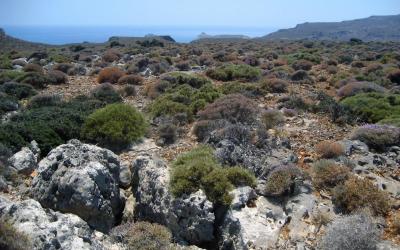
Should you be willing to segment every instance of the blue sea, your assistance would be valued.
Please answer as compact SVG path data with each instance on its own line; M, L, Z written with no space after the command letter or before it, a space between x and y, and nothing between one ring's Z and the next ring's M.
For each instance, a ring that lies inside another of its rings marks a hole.
M236 35L245 35L251 37L260 37L277 30L276 28L266 27L181 27L172 27L150 26L146 27L124 26L102 27L66 27L44 26L7 26L3 27L7 34L17 38L33 42L37 42L57 45L70 43L91 42L106 42L110 36L134 36L141 37L149 34L162 35L169 35L174 38L177 42L186 43L196 39L199 34L203 32L207 33L209 35L219 35L223 34Z

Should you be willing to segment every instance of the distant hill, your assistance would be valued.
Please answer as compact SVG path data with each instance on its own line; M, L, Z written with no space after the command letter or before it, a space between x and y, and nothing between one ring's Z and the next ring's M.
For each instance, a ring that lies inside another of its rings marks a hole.
M250 39L250 37L243 35L231 35L227 34L217 35L209 35L203 32L199 35L198 35L197 39Z
M26 41L12 37L6 34L4 30L0 28L0 51L21 50L38 50L43 49L47 46L45 44L35 43Z
M297 40L301 39L320 40L334 40L347 41L352 38L357 38L366 41L400 41L400 15L394 15L390 16L372 16L367 18L348 21L336 22L328 22L306 23L297 25L295 28L286 29L282 29L276 32L267 35L261 38L270 40L277 39Z

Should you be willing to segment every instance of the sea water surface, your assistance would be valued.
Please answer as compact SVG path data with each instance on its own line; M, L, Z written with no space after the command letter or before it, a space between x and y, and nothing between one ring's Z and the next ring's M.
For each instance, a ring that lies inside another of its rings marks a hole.
M106 42L110 36L124 36L141 37L149 34L162 35L169 35L178 42L185 43L195 40L200 33L204 32L210 35L219 35L223 34L236 35L245 35L251 37L260 37L277 30L276 28L266 27L199 27L155 26L111 26L107 27L71 26L66 27L46 26L5 26L4 29L7 34L17 38L33 42L37 42L57 45L71 43L92 42Z

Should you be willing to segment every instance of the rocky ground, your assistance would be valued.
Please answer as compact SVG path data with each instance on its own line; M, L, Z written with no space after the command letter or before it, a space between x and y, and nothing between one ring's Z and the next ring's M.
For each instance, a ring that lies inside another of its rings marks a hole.
M375 150L360 140L352 139L352 135L361 123L334 123L328 113L282 107L282 100L295 94L306 102L315 103L315 97L320 90L338 100L337 91L328 80L317 81L317 77L328 77L325 69L319 64L313 66L309 74L315 84L300 84L291 82L284 93L268 92L249 97L256 106L255 123L251 124L244 121L234 124L228 123L209 132L204 140L199 140L195 130L196 125L202 118L200 113L192 120L179 126L176 140L171 144L164 143L157 131L167 118L152 117L148 109L154 101L147 92L155 84L159 84L167 74L180 70L172 67L167 73L158 74L142 71L143 82L135 86L136 95L123 97L122 102L134 107L143 113L149 123L149 130L145 136L122 150L110 150L78 138L73 138L54 148L47 154L43 154L35 141L11 155L3 168L12 173L10 178L0 175L0 220L5 229L12 228L12 233L0 231L0 246L4 245L15 234L30 243L12 246L7 249L134 249L131 244L141 242L141 249L329 249L322 243L335 221L348 219L347 215L353 213L342 211L335 205L333 188L317 187L314 167L322 158L330 158L331 162L346 169L347 174L359 179L370 181L376 189L383 192L389 205L385 213L372 216L373 211L363 211L371 206L366 203L353 211L357 216L364 213L373 218L370 224L379 235L373 247L367 246L363 249L400 249L400 144L390 145L383 152ZM256 176L256 185L239 185L229 191L232 201L227 207L212 201L203 188L189 194L176 196L171 189L172 168L176 159L202 144L209 144L215 151L215 157L226 166L241 165ZM67 76L67 84L52 84L37 90L40 95L59 95L66 103L81 95L90 96L99 86L96 70L103 67L86 67L86 74L72 74ZM264 135L257 135L249 141L239 139L239 135L218 133L232 127L247 129L252 133L257 131L262 110L279 110L283 120L271 128L263 129ZM294 175L289 188L279 193L268 192L267 187L273 172L283 170L292 175L291 169L299 169L302 175ZM161 229L136 241L132 237L143 231L128 231L145 221L165 226L168 236L166 246L160 239ZM330 157L323 157L317 145L325 141L337 143L341 153ZM185 72L189 75L208 77L205 68L193 67ZM121 94L127 84L113 84L115 91ZM122 54L120 61L107 64L118 67L125 66ZM350 72L352 67L340 63L338 70ZM220 87L228 83L214 79L211 85ZM22 107L29 109L29 100L21 100ZM2 122L7 123L8 115L14 115L8 112ZM339 176L340 172L329 177L333 179ZM244 56L237 56L237 60L245 60ZM264 77L272 73L266 70Z

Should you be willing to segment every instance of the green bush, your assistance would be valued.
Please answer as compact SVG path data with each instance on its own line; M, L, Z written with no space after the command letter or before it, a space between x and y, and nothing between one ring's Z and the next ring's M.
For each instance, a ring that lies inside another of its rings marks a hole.
M245 64L241 65L227 64L229 65L224 65L216 68L214 69L209 69L206 73L210 78L221 81L254 81L258 80L261 76L261 72L259 68L256 68Z
M91 96L96 99L103 102L103 103L108 104L119 102L123 101L120 95L114 88L112 84L108 83L103 83L91 91Z
M22 75L21 75L15 79L16 82L29 84L36 88L44 88L49 83L49 79L44 75L40 73L36 72L28 72Z
M37 93L32 86L28 84L24 84L12 82L8 82L1 85L0 86L0 91L4 92L5 93L18 99L19 100L23 99L28 98L37 94Z
M222 93L227 95L230 94L240 94L251 97L262 95L266 93L258 84L254 83L243 83L235 81L233 82L227 82L223 84L222 84L220 88Z
M217 89L210 84L206 84L198 89L192 87L186 84L184 84L170 90L166 93L160 96L150 105L149 110L151 114L155 117L166 115L174 115L180 113L186 113L190 120L197 112L199 110L205 107L207 104L212 102L220 96L220 94Z
M96 111L87 118L82 129L82 137L91 142L99 143L100 145L114 149L119 149L140 138L145 134L147 128L147 124L142 114L133 107L125 104L110 104L103 108Z
M388 125L395 126L400 128L400 115L399 117L391 116L388 118L386 118L379 121L378 124L384 125Z
M368 208L376 215L385 215L389 211L390 207L389 198L388 194L383 191L379 190L373 183L366 179L361 179L357 177L352 177L347 180L342 184L336 186L333 192L332 200L334 205L346 213L350 213L358 210L364 208Z
M354 96L350 97L344 99L341 103L346 106L356 115L363 121L371 123L375 123L386 118L390 118L392 116L400 116L400 95L396 94L389 95L380 93L364 93L362 94L358 94Z
M80 131L83 124L88 115L92 113L95 109L99 108L103 105L100 101L81 96L74 99L68 102L59 102L57 106L40 106L32 107L12 117L10 121L0 125L0 141L6 146L10 148L14 153L19 150L22 146L26 146L30 141L35 140L37 141L41 150L44 155L48 153L51 149L73 138L80 138Z
M16 99L4 93L0 92L0 116L4 115L7 112L14 111L18 109L19 105Z
M267 110L262 113L261 120L266 129L271 129L283 123L284 123L285 120L283 114L278 110Z
M7 71L0 72L0 84L7 82L15 81L17 79L22 79L25 74L24 72L13 70L5 70Z
M180 155L173 165L170 184L172 193L178 197L184 194L190 194L202 189L209 200L216 204L229 205L232 199L231 195L228 193L236 186L240 186L244 185L249 186L255 186L255 177L247 171L239 167L229 168L224 168L220 166L213 154L213 150L207 146L200 146L187 153Z
M35 96L30 99L28 105L26 106L30 109L43 107L56 106L60 105L62 101L61 98L61 96L57 95L40 94Z

